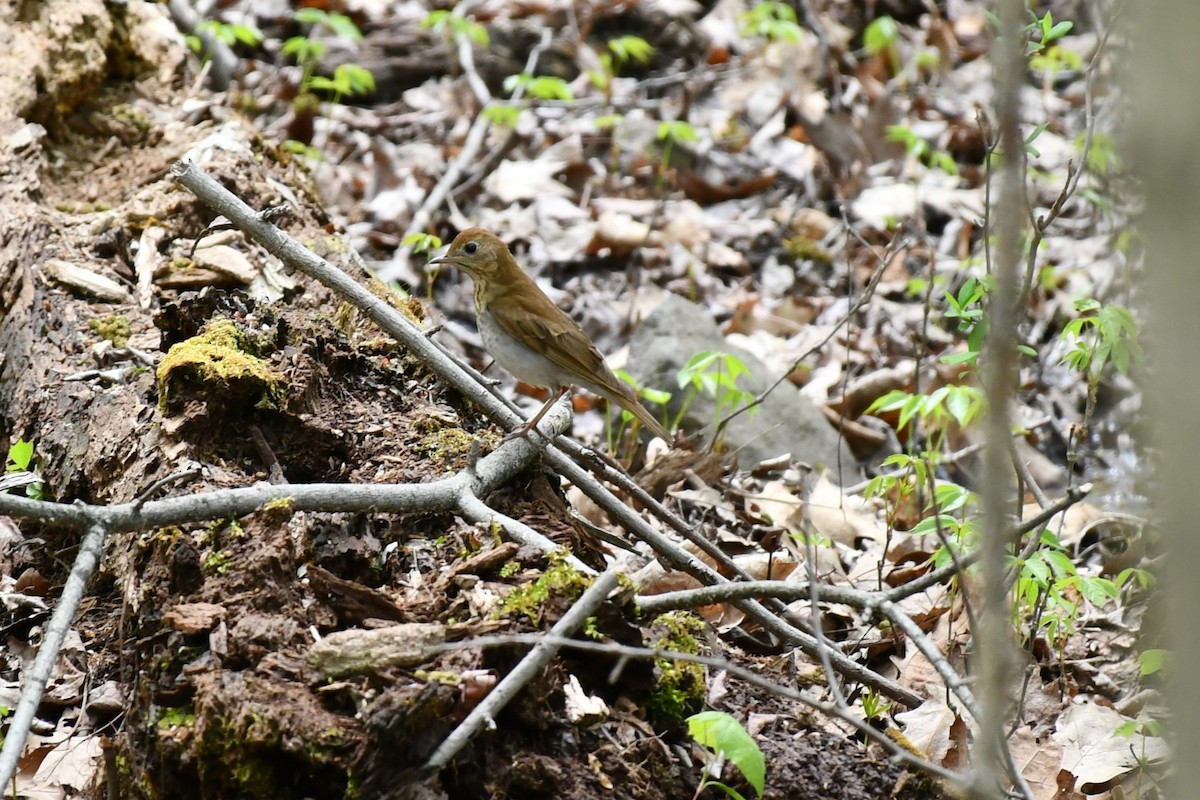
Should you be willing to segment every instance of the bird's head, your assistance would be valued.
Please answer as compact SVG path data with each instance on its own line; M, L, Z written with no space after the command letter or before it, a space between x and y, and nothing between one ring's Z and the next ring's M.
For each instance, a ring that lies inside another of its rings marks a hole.
M462 231L457 235L444 255L430 260L429 265L444 264L453 265L463 270L476 280L486 280L496 278L501 271L510 264L515 267L515 263L506 245L496 236L483 228L473 227Z

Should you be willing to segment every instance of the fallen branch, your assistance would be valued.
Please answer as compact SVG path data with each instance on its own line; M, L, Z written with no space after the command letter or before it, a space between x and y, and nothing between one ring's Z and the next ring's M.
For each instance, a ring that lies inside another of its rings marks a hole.
M33 664L25 673L23 686L0 753L0 786L7 787L13 779L33 720L57 661L62 645L76 615L88 584L98 568L105 538L110 531L100 522L91 522L64 586L59 603L45 629L42 643Z
M99 563L104 539L110 533L179 525L213 519L242 517L271 503L284 503L293 511L355 512L456 511L474 521L497 524L515 541L550 553L559 546L527 526L487 507L479 498L506 483L527 466L537 453L537 447L524 438L513 438L471 467L450 477L429 483L390 485L326 484L263 485L215 491L156 501L137 500L112 506L52 503L0 493L0 515L87 531L34 663L25 676L17 707L0 754L0 786L9 785L63 642L76 615L85 590ZM570 424L570 407L559 403L544 417L538 430L548 437L556 436ZM567 560L575 569L592 576L596 572L571 555Z

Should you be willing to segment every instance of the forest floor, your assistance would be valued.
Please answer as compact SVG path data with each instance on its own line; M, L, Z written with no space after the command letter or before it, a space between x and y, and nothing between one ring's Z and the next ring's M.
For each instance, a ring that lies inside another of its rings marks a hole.
M16 779L19 796L226 797L719 797L700 785L712 754L689 734L688 715L724 711L748 731L765 760L765 798L938 798L950 788L932 776L970 766L979 585L968 561L978 540L983 398L978 374L994 261L990 23L980 3L879 2L867 18L857 2L761 3L474 4L449 15L420 3L347 3L345 16L244 2L221 9L238 60L231 89L215 94L157 5L131 1L118 12L87 1L68 13L51 3L20 24L0 74L16 77L1 112L0 436L15 474L36 467L42 497L63 503L128 504L171 475L147 500L255 486L433 484L513 447L488 411L327 285L287 267L242 232L208 229L216 214L170 175L184 157L257 210L286 205L279 229L347 272L531 415L545 396L489 367L476 328L468 276L425 270L431 251L473 224L496 232L543 288L644 391L644 403L680 435L643 444L594 397L576 395L571 434L586 445L582 462L608 481L620 468L651 496L614 484L633 523L529 447L514 478L484 494L487 507L571 550L583 570L459 509L322 512L282 504L113 532L36 718ZM1155 796L1149 765L1163 758L1152 613L1158 542L1148 517L1139 389L1137 193L1114 144L1124 106L1112 74L1127 45L1109 3L1038 7L1021 105L1029 226L1018 335L1023 352L1015 403L1013 555L1010 776L1029 799ZM79 542L77 525L0 515L5 644L0 704L13 707ZM562 650L445 768L423 764L530 648L508 636L548 630L607 566L633 579L592 614L580 639L611 650ZM763 615L721 598L655 604L655 597L701 585L637 527L645 524L719 574L772 581ZM418 629L473 646L435 648L422 658L334 668L319 655L349 634L416 636ZM721 780L752 797L748 763L729 753ZM705 663L620 652L615 645L689 652ZM798 649L778 635L785 625L820 634ZM714 423L754 398L759 408L733 416L713 444ZM709 550L675 535L697 531Z

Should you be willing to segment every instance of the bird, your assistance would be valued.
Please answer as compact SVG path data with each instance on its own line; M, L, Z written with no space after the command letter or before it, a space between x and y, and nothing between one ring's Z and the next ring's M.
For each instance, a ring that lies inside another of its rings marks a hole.
M539 288L518 264L503 241L483 227L469 227L455 237L445 255L431 259L430 265L451 264L472 277L476 318L484 348L500 366L524 383L551 389L551 399L517 433L526 437L551 407L577 385L629 411L642 425L656 436L671 441L670 433L638 400L632 387L618 379L588 335Z

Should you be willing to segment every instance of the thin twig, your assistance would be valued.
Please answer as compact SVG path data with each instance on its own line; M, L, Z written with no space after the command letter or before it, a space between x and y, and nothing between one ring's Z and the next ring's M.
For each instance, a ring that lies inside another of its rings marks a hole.
M433 215L447 199L451 191L461 178L467 168L477 157L486 135L491 126L488 110L497 102L489 99L476 117L468 134L463 148L446 170L442 177L413 216L406 233L423 232L428 225ZM531 54L529 70L532 71L536 56L544 49L540 44ZM523 95L524 85L520 83L513 94L512 100L516 101ZM408 252L405 248L395 254L398 260L408 259ZM543 40L548 39L550 33L548 28L543 34Z
M517 141L517 132L515 127L509 129L503 140L489 151L479 166L468 179L454 187L450 193L451 200L460 196L480 183L495 170ZM524 69L525 74L533 74L540 56L549 46L552 40L550 28L545 28L538 43L531 51ZM515 103L521 99L527 86L519 82L508 103Z
M198 14L186 0L168 0L168 9L175 24L183 33L196 36L202 44L208 63L212 65L209 73L213 90L224 91L228 89L239 60L230 47L208 29L197 30L201 21Z
M545 634L506 634L435 644L431 649L446 651L526 644L538 645L549 640L558 647L626 659L659 659L690 662L726 672L753 685L806 706L829 717L841 720L852 727L864 737L881 746L896 759L949 782L952 786L961 786L965 782L963 776L925 759L896 742L848 709L819 700L792 687L776 683L751 670L723 658L654 648L648 648L557 637Z
M870 300L887 265L887 259L882 257L857 300L830 330L826 336L795 359L789 367L769 386L748 403L738 408L722 419L715 425L713 441L719 440L724 430L732 420L762 403L776 389L785 382L808 356L822 349L853 316Z
M1075 194L1080 179L1088 170L1088 161L1094 138L1095 129L1094 100L1094 83L1100 60L1118 19L1125 9L1123 1L1112 15L1085 70L1084 94L1085 108L1085 123L1083 144L1080 155L1080 165L1077 169L1073 162L1068 161L1067 176L1062 189L1045 216L1034 219L1031 211L1030 219L1033 229L1033 235L1026 258L1027 263L1017 308L1024 309L1034 281L1037 257L1040 252L1040 244L1046 231L1061 214L1066 202Z
M1007 0L999 4L1000 30L993 47L995 66L993 84L1000 148L1006 154L998 172L999 184L996 202L996 262L993 272L994 286L990 292L982 385L988 404L982 427L989 446L984 450L981 495L983 514L980 553L980 624L973 630L977 686L981 704L978 733L972 759L972 779L967 796L973 800L993 799L1002 785L1001 766L1026 800L1033 800L1032 790L1015 764L1004 733L1012 666L1011 634L1006 613L1005 574L1010 535L1008 508L1010 468L1005 444L1011 435L1011 407L1017 379L1017 305L1020 295L1021 222L1020 209L1024 199L1023 146L1020 125L1020 83L1027 67L1023 53L1025 4L1019 0Z
M0 750L0 787L7 787L15 774L33 720L57 661L62 645L76 615L90 579L98 567L105 538L109 532L101 522L93 521L88 527L69 575L64 586L60 600L44 632L43 640L33 664L25 673L21 693Z
M552 628L548 636L541 639L535 646L468 715L463 721L439 746L427 761L426 768L435 772L445 767L466 744L485 726L494 727L494 717L531 680L546 666L562 646L586 621L617 586L619 572L609 570L600 575Z

